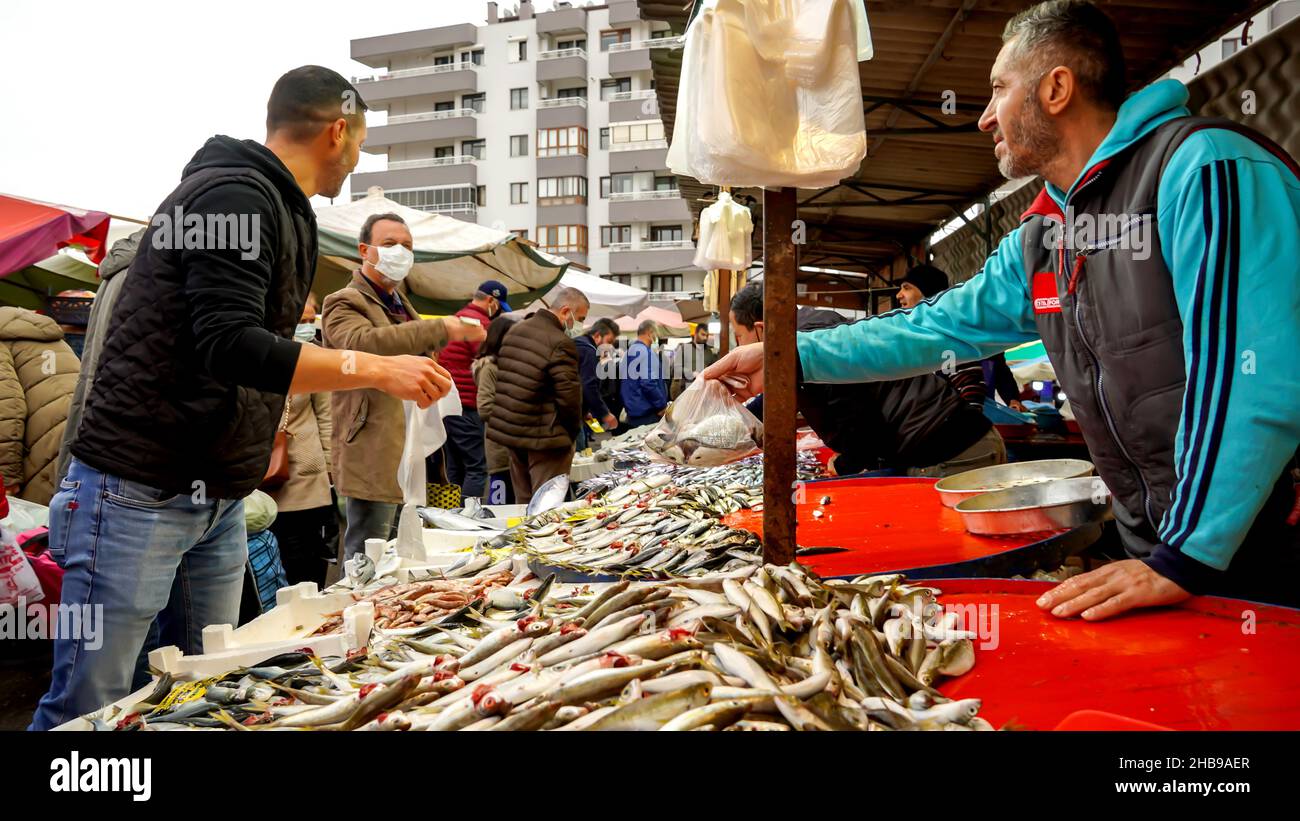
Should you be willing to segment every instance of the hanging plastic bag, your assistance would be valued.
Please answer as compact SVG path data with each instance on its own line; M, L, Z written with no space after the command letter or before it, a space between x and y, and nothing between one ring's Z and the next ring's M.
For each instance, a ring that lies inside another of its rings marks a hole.
M705 467L727 464L749 456L762 448L763 424L749 411L735 400L722 382L697 378L667 409L661 421L644 439L645 448L666 460L677 464Z
M398 469L398 484L403 494L404 503L399 518L396 545L398 555L419 558L425 556L421 521L417 508L426 502L426 458L443 446L448 439L442 418L462 414L462 407L458 392L453 384L450 392L439 401L422 410L412 400L403 401L405 417L405 441Z
M22 601L29 604L41 601L44 595L38 576L29 563L26 555L17 543L14 533L6 526L0 524L0 607L17 606Z
M694 264L706 270L718 269L739 270L747 269L752 262L752 216L749 209L735 202L728 192L719 193L717 202L702 210L699 221L699 239Z

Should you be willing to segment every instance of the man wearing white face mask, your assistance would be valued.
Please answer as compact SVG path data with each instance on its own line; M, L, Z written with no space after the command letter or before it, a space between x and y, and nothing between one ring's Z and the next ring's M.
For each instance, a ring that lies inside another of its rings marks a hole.
M414 261L412 234L398 214L380 214L369 216L360 233L358 250L362 261L349 286L326 297L323 315L324 345L379 354L435 355L450 341L480 342L486 330L453 317L423 320L409 301L404 281ZM367 390L333 394L331 403L333 426L331 457L336 491L347 499L344 559L362 551L367 538L392 538L403 497L396 480L403 445L405 425L402 402L377 391Z

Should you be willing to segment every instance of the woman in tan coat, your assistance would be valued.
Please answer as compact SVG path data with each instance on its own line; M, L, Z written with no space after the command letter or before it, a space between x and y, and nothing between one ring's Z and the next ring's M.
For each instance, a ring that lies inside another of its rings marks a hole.
M477 387L477 406L485 431L495 405L498 368L497 359L505 334L512 326L513 320L505 315L500 315L489 324L486 338L480 347L472 366L472 373ZM488 504L511 504L515 502L510 476L509 454L505 447L485 437L485 452L489 477L486 498Z
M269 529L274 533L280 549L281 559L289 585L311 580L323 589L330 566L337 561L338 521L332 493L329 471L332 428L329 392L288 396L282 424L288 436L289 479L284 485L268 492L277 505L277 515ZM309 343L315 340L316 299L313 293L308 300L295 336L300 342Z
M64 340L62 330L53 319L26 309L0 306L0 473L10 495L47 506L55 491L57 458L80 365L77 356Z

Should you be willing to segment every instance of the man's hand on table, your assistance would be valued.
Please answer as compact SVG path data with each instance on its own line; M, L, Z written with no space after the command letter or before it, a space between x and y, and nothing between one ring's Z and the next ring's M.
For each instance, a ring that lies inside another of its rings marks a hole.
M1191 594L1172 581L1162 576L1142 561L1131 559L1111 563L1092 571L1069 579L1041 596L1037 602L1039 607L1057 617L1066 618L1077 616L1089 621L1099 621L1134 609L1175 604L1190 598Z

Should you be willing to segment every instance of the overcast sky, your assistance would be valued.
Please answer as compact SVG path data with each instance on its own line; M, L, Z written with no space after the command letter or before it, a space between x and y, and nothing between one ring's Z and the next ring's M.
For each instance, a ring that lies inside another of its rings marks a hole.
M381 2L326 0L223 0L201 3L163 2L159 0L0 0L0 79L8 115L0 140L0 192L146 219L177 183L184 165L207 138L217 133L260 140L264 137L265 101L277 77L302 64L322 64L348 77L373 75L376 71L350 59L350 39L465 22L484 23L486 0L388 0ZM384 157L363 153L358 170L383 169ZM536 7L551 9L551 0L542 0Z

